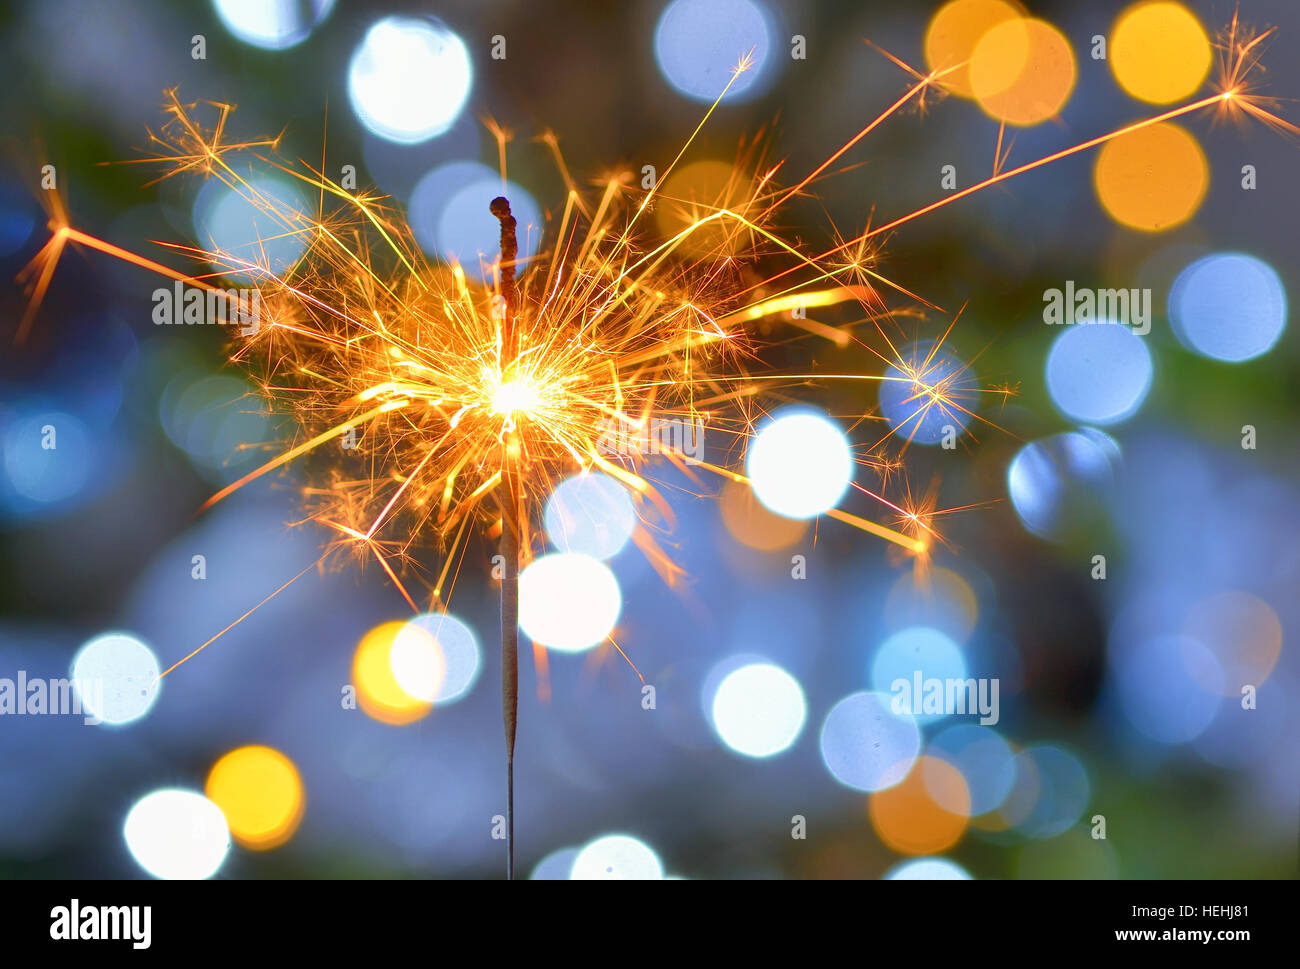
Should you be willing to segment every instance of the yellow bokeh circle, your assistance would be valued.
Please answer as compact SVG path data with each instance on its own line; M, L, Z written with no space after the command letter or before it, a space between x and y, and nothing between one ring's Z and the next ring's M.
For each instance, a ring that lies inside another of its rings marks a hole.
M411 723L427 715L432 708L432 703L412 696L401 687L393 673L392 664L392 649L395 641L407 624L398 620L379 625L365 635L358 646L353 659L352 680L361 709L370 716L383 722L396 725Z
M965 832L970 812L970 794L965 778L956 767L937 757L921 756L915 763L906 778L897 785L871 794L868 800L868 814L878 837L889 848L902 854L929 855L941 853L956 844Z
M720 160L706 159L691 163L673 172L662 184L656 201L655 216L660 233L667 239L676 239L675 244L684 252L711 252L737 232L737 223L729 217L715 214L722 209L743 209L752 190L748 178L739 172L737 166ZM675 238L685 232L681 239Z
M802 539L808 528L808 521L785 518L769 511L758 500L748 484L732 481L723 486L721 498L721 513L726 528L736 540L752 548L764 551L772 551L790 546Z
M886 629L895 631L914 626L929 626L937 628L958 642L966 641L978 618L978 600L969 582L955 571L941 567L933 567L922 575L910 570L901 573L887 595L882 613Z
M1281 653L1283 642L1283 627L1276 613L1269 604L1249 593L1239 590L1223 590L1206 597L1191 608L1185 622L1185 632L1210 650L1215 656L1223 675L1221 679L1209 675L1200 663L1189 665L1189 673L1208 691L1228 696L1239 696L1244 685L1258 686L1268 679Z
M1035 18L1017 18L1002 22L985 32L975 47L970 61L970 79L973 96L984 110L995 119L1017 126L1031 126L1056 116L1071 96L1077 76L1076 60L1067 38L1051 24Z
M1112 31L1108 54L1111 67L1120 86L1133 97L1150 103L1165 104L1185 98L1196 92L1205 81L1212 64L1212 50L1209 38L1196 16L1180 3L1158 0L1134 4L1121 14Z
M974 97L970 77L970 60L976 46L985 33L1002 22L1019 18L1023 12L1007 0L952 0L937 11L928 26L925 38L925 57L930 71L947 71L938 82L952 92L966 98Z
M267 746L251 745L235 749L221 757L212 768L206 781L205 794L222 811L232 835L241 845L254 850L269 850L287 842L298 827L304 812L305 802L302 782L293 761L280 752Z
M1194 216L1205 196L1209 183L1209 169L1205 154L1194 137L1178 125L1166 122L1127 133L1105 144L1098 155L1094 171L1094 185L1100 202L1110 216L1123 225L1147 232L1164 231L1182 224Z

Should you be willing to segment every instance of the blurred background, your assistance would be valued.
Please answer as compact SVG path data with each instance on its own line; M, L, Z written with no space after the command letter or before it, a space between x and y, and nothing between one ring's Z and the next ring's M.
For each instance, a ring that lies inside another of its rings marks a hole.
M925 576L879 540L834 521L782 519L738 485L698 498L675 492L671 554L689 575L683 590L668 589L627 536L626 497L585 481L548 523L551 547L602 558L616 580L617 640L656 692L652 710L632 669L610 648L549 650L544 693L525 647L516 778L520 871L538 877L837 878L1293 878L1300 821L1300 667L1291 640L1300 621L1297 338L1286 307L1299 282L1295 137L1198 111L1157 137L1078 154L959 201L888 234L878 269L901 286L962 315L943 351L979 385L1016 391L986 397L952 449L927 427L905 456L913 492L949 509ZM204 499L250 470L286 430L227 359L220 330L154 326L151 274L87 249L65 255L29 335L13 340L26 304L17 283L0 289L0 680L102 676L106 724L0 708L0 872L7 877L500 877L504 850L492 820L504 810L496 603L486 544L473 547L450 604L455 625L416 619L380 570L309 571L153 689L152 679L313 564L327 536L302 518L294 475L262 480L198 517ZM1111 0L928 3L657 0L630 2L188 2L43 0L4 6L0 274L11 280L47 241L48 163L75 226L153 259L183 266L158 245L251 234L250 216L195 178L156 183L148 166L102 164L147 156L165 92L239 105L228 124L236 140L282 132L282 155L346 166L402 207L430 257L491 249L497 229L443 217L493 183L497 150L482 117L510 128L509 165L516 214L538 226L563 198L563 182L538 134L553 130L576 179L670 163L745 50L756 59L683 160L703 187L759 132L788 184L817 166L915 81L865 39L922 71L1021 12L1047 21L1026 57L1043 59L1032 98L978 97L975 56L962 89L890 118L781 215L781 230L814 253L989 176L1000 143L1010 168L1214 92L1206 42L1232 19L1234 4L1190 1L1152 15ZM922 668L928 677L998 680L1000 718L895 715L882 704L895 670ZM1151 290L1150 328L1044 325L1045 291L1073 287ZM1278 28L1252 81L1281 99L1300 93L1300 24L1293 0L1241 0L1242 23ZM847 415L905 419L861 385L808 394L855 445L879 435ZM806 342L773 350L764 363L879 372L880 360L863 347ZM900 344L941 336L949 320L890 293ZM423 699L395 657L419 654L432 627L446 674ZM834 326L856 322L856 307L809 314ZM881 520L880 509L855 496L844 510Z

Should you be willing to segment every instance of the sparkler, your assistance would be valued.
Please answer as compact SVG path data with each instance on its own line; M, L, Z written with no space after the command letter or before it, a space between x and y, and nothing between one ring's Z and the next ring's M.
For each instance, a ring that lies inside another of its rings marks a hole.
M514 753L517 733L518 689L519 536L517 526L519 516L517 470L512 461L505 469L501 546L503 569L501 593L501 643L503 718L506 747L507 797L507 878L514 879ZM518 290L515 281L515 261L518 252L516 224L507 199L499 197L490 202L490 210L501 224L500 261L500 287L503 307L502 348L503 374L508 385L517 378L518 347L517 342ZM517 441L512 430L507 432L507 459L517 451Z
M766 406L787 388L813 381L905 381L911 389L912 418L859 452L858 461L886 479L902 468L901 453L931 412L982 420L969 405L969 379L934 361L949 329L919 361L898 351L887 327L886 289L937 309L878 273L876 248L883 236L926 214L1000 182L1163 121L1215 107L1290 128L1245 91L1259 38L1238 39L1234 22L1230 59L1219 92L1004 172L863 232L814 257L805 255L772 228L776 213L887 119L924 98L952 68L928 73L805 177L782 189L775 181L780 167L742 161L722 196L708 202L672 198L665 187L702 126L748 64L745 58L653 190L637 195L626 174L613 175L590 200L572 181L553 136L544 137L568 186L562 209L546 229L547 244L536 260L518 258L518 227L505 197L484 202L501 227L500 253L480 285L458 264L436 264L424 256L401 216L375 194L344 189L318 166L280 161L278 139L227 141L228 104L210 104L216 123L206 128L197 120L203 108L168 92L166 124L151 139L165 179L188 172L219 180L275 223L276 232L243 252L174 244L167 247L212 269L186 274L75 229L59 206L51 215L52 236L23 274L33 299L18 333L23 337L68 244L86 246L187 284L214 290L222 277L250 279L261 295L260 329L235 346L230 357L255 376L259 395L294 414L294 437L281 452L208 499L206 509L252 481L295 462L304 465L307 514L334 534L322 558L337 552L377 562L413 610L444 611L476 524L499 543L501 562L502 686L508 801L507 872L514 877L513 759L517 724L518 578L536 543L532 530L540 505L561 475L598 468L628 486L642 516L635 541L669 584L680 574L653 536L673 520L645 454L608 454L600 442L611 427L644 428L653 417L700 422L740 451ZM786 374L761 370L752 324L791 310L858 303L879 339L812 321L790 321L841 346L863 345L898 376L861 373ZM886 510L885 522L834 508L827 515L885 540L922 563L940 537L934 499L890 501L883 492L855 486ZM240 157L294 180L317 197L313 211L296 208L236 168ZM666 239L650 239L639 223L652 204L682 207L684 227ZM726 461L695 461L670 447L661 456L696 481L702 472L746 482ZM294 239L303 251L289 266L274 265L265 248L272 238ZM438 545L443 563L432 580L420 572L416 549L425 541ZM326 447L358 433L357 445L345 459ZM495 126L504 180L506 135ZM215 641L215 636L168 669L165 675ZM765 276L756 267L784 264ZM978 391L1006 396L1008 387Z

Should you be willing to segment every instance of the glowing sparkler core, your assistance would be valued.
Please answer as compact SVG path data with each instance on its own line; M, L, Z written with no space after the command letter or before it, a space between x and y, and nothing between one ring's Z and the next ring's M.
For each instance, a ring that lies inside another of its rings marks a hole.
M540 406L542 399L541 389L527 378L517 378L498 384L492 394L492 413L509 417L518 414L528 414Z

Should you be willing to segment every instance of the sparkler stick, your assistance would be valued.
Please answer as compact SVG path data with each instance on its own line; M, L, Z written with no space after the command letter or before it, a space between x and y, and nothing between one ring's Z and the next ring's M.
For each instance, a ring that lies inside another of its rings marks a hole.
M507 879L515 878L513 767L517 728L518 700L518 643L519 503L515 463L518 447L513 428L508 421L506 429L506 462L503 493L500 550L503 560L501 595L501 644L503 720L506 748L507 794ZM506 197L497 197L490 203L490 211L500 221L500 293L502 302L501 351L502 384L506 384L513 379L518 351L517 325L518 295L515 279L515 261L518 250L515 220Z

